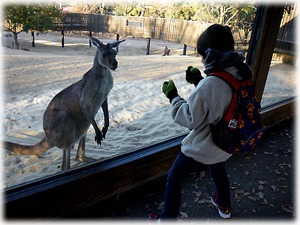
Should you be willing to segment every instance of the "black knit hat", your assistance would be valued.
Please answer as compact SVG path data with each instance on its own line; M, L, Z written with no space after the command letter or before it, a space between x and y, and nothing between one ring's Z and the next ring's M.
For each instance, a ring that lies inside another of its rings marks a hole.
M222 52L233 51L234 49L234 41L233 36L229 27L227 26L223 26L219 24L215 24L210 26L199 36L197 43L197 52L205 58L206 58L206 54L205 53L208 48L210 48L221 51Z

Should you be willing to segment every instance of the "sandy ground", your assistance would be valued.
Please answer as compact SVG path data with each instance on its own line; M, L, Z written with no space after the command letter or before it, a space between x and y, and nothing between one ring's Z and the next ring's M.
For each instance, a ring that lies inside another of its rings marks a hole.
M126 153L188 132L189 131L174 123L170 117L169 103L161 91L161 85L165 80L173 79L181 96L187 98L193 87L185 82L185 70L190 65L198 66L202 72L203 68L199 57L194 56L194 49L189 47L187 56L182 55L183 46L179 44L152 40L150 55L146 55L147 39L134 39L129 37L120 45L118 54L119 68L112 72L114 79L114 87L109 95L110 126L105 140L101 146L97 146L94 141L94 132L92 128L88 131L87 142L87 156L100 160L104 160L117 155ZM29 51L5 48L1 56L3 64L3 92L4 104L3 111L4 115L2 128L4 135L3 139L24 144L35 144L43 137L42 118L49 101L60 91L80 79L92 66L93 59L96 51L94 47L90 48L87 37L65 37L65 48L61 48L61 36L57 34L49 34L36 37L36 48L31 48L31 34L19 34L20 47ZM4 150L3 158L4 168L4 186L9 187L61 172L62 149L53 148L39 156L28 156L16 155ZM273 64L271 70L271 74L268 79L263 101L263 105L294 95L296 73L294 67L283 64ZM72 151L71 164L72 168L87 165L75 161L76 149ZM103 115L101 109L95 119L101 129L103 123ZM171 51L170 56L161 57L166 44ZM104 43L112 40L100 38ZM5 43L10 45L10 39L6 38Z

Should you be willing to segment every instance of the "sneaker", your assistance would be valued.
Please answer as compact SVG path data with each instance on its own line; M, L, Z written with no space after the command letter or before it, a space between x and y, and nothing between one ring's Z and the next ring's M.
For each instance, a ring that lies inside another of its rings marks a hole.
M211 197L211 201L213 204L218 210L219 215L223 218L226 219L230 218L231 214L231 210L230 207L222 207L217 204L217 195L216 193Z
M148 215L148 223L151 224L160 224L160 215L155 213L151 213L149 214Z

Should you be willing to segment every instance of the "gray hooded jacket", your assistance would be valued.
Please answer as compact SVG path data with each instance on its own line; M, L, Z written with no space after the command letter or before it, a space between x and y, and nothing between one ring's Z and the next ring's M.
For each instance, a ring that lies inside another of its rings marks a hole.
M230 86L220 78L212 76L208 76L208 77L200 81L196 88L195 88L186 101L182 97L178 96L171 101L171 115L175 122L185 127L192 129L182 142L181 151L187 156L192 158L197 161L208 165L226 161L231 155L216 146L212 139L210 124L217 124L224 116L228 108L232 98L232 91ZM214 50L210 49L207 52L207 57L205 61L206 70L204 72L208 74L217 70L223 70L228 72L240 80L246 78L248 79L251 73L251 69L246 64L242 63L243 57L235 52L219 53ZM215 54L212 58L214 62L209 61L211 54ZM243 78L241 74L248 76ZM217 66L213 66L215 61ZM229 53L232 57L228 57Z

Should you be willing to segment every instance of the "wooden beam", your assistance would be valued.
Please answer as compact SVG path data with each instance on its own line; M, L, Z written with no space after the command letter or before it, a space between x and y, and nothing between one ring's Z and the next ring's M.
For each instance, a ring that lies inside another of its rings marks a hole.
M255 42L256 48L255 50L252 68L253 72L253 80L256 86L256 94L259 101L261 101L266 82L268 75L274 49L280 25L284 10L284 6L278 5L267 5L263 6L264 13L262 17L261 25L259 29L258 37L255 37Z
M263 108L261 115L262 120L263 124L267 127L273 126L281 122L282 121L296 116L296 102L297 102L294 97L290 99L286 100L272 105L265 108Z

